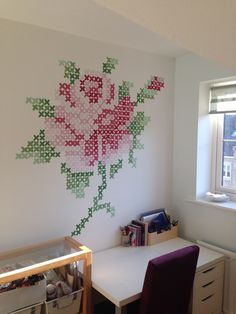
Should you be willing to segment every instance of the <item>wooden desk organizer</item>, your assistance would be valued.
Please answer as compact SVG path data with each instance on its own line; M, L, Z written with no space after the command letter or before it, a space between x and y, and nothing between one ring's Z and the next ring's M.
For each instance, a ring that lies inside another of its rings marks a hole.
M178 226L175 226L171 228L172 229L161 233L155 233L157 232L149 233L148 231L147 238L148 236L147 245L152 245L156 244L169 240L178 236Z

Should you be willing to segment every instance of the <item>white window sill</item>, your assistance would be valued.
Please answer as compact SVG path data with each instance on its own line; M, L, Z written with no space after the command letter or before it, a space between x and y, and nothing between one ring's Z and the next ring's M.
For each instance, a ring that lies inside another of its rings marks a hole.
M212 207L219 209L227 210L232 211L236 213L236 203L235 201L219 202L212 202L205 200L207 199L201 198L203 199L188 200L189 202L197 204L201 206L205 206Z

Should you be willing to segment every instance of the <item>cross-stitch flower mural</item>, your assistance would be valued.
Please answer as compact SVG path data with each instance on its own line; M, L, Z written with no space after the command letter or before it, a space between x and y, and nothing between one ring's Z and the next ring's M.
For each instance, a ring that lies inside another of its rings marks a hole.
M45 98L34 98L28 97L26 102L31 104L34 111L38 111L39 115L44 121L44 128L28 142L26 146L21 148L21 152L16 155L16 159L33 158L35 164L44 163L49 163L53 157L62 159L61 171L66 177L66 187L78 198L84 198L85 190L90 184L90 179L96 172L101 178L101 183L98 187L98 193L93 199L92 205L88 210L87 216L81 219L73 231L72 235L80 234L86 223L92 218L94 213L100 210L104 209L113 216L115 210L111 203L103 201L103 193L107 187L108 179L112 179L118 171L122 168L124 155L128 155L128 161L134 168L136 165L135 150L143 147L138 138L151 118L145 116L144 112L137 110L138 104L143 103L148 99L152 99L164 86L163 79L157 76L151 77L137 95L136 100L131 101L130 90L133 84L125 80L117 87L109 76L119 62L113 58L108 58L103 64L102 74L90 71L82 74L74 62L60 61L60 65L64 67L64 77L67 81L59 84L54 103Z

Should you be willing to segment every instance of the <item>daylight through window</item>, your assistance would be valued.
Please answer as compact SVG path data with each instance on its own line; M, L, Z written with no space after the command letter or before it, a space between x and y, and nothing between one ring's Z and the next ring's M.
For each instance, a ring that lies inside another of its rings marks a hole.
M216 192L226 192L232 194L236 194L236 84L231 83L226 85L220 86L215 86L211 87L210 92L210 100L209 113L217 113L216 117L217 125L217 130L216 149L214 153L216 154L216 163L214 169L215 169L214 184Z

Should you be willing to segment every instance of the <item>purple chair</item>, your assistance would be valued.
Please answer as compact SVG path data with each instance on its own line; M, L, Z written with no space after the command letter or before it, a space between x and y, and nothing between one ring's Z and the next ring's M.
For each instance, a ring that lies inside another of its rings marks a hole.
M199 247L195 245L192 245L159 257L149 261L144 281L139 308L139 314L187 314L188 312L197 262L199 253Z

